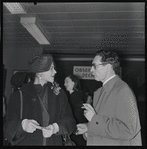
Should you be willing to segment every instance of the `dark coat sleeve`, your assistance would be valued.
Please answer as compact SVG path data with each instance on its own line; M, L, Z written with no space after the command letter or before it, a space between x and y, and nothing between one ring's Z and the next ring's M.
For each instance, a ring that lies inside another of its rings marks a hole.
M59 130L58 134L64 134L65 132L69 132L67 133L70 134L76 129L76 123L73 117L72 111L69 103L68 102L67 96L63 90L62 88L59 96L60 99L58 100L60 100L61 108L60 118L57 120L57 124L59 125Z
M80 108L82 107L84 102L83 101L84 96L83 96L82 92L78 91L77 91L72 94L70 99L71 101L70 100L72 110L73 112L74 117L76 121L76 123L84 123L88 122L84 115L84 109Z
M24 132L21 125L21 121L22 121L20 118L20 95L18 91L17 91L11 94L7 109L6 118L6 123L5 123L3 128L4 134L5 137L13 144L15 144L16 139L17 141L17 142L22 139L23 139L26 134L25 130Z

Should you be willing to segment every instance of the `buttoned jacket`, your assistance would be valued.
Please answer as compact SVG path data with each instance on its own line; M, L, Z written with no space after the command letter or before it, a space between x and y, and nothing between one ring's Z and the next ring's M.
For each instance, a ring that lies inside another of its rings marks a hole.
M130 87L122 80L117 76L116 76L110 80L100 88L94 93L93 106L96 112L89 123L88 124L87 141L87 145L137 145L141 145L141 136L140 129L141 131L139 116L135 97Z

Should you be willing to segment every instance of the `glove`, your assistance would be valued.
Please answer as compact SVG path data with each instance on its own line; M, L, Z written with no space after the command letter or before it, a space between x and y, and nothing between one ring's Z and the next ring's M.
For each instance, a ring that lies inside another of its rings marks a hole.
M36 131L36 129L40 129L42 127L40 127L38 122L34 120L24 119L21 124L22 124L22 126L23 130L29 133L34 133L32 132Z
M54 129L52 125L49 125L49 126L42 128L42 132L44 137L47 138L51 137L53 133L53 131Z
M50 137L54 134L55 134L59 131L59 127L57 123L53 123L53 124L46 127L42 127L42 132L44 137L46 138Z

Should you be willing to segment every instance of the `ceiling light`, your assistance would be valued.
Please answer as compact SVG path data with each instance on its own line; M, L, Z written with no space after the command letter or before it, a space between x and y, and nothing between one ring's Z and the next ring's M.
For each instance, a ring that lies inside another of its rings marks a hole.
M44 35L40 30L38 26L39 26L39 25L36 20L36 17L21 17L20 23L24 26L33 37L37 40L39 44L51 44L49 42Z
M10 12L12 14L21 14L26 13L25 9L22 7L20 3L4 3L4 4Z

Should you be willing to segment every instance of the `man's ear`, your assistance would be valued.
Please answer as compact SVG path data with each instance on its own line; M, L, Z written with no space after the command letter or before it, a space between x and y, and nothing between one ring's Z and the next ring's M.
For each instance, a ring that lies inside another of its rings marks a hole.
M107 70L109 71L113 69L111 64L107 64Z

